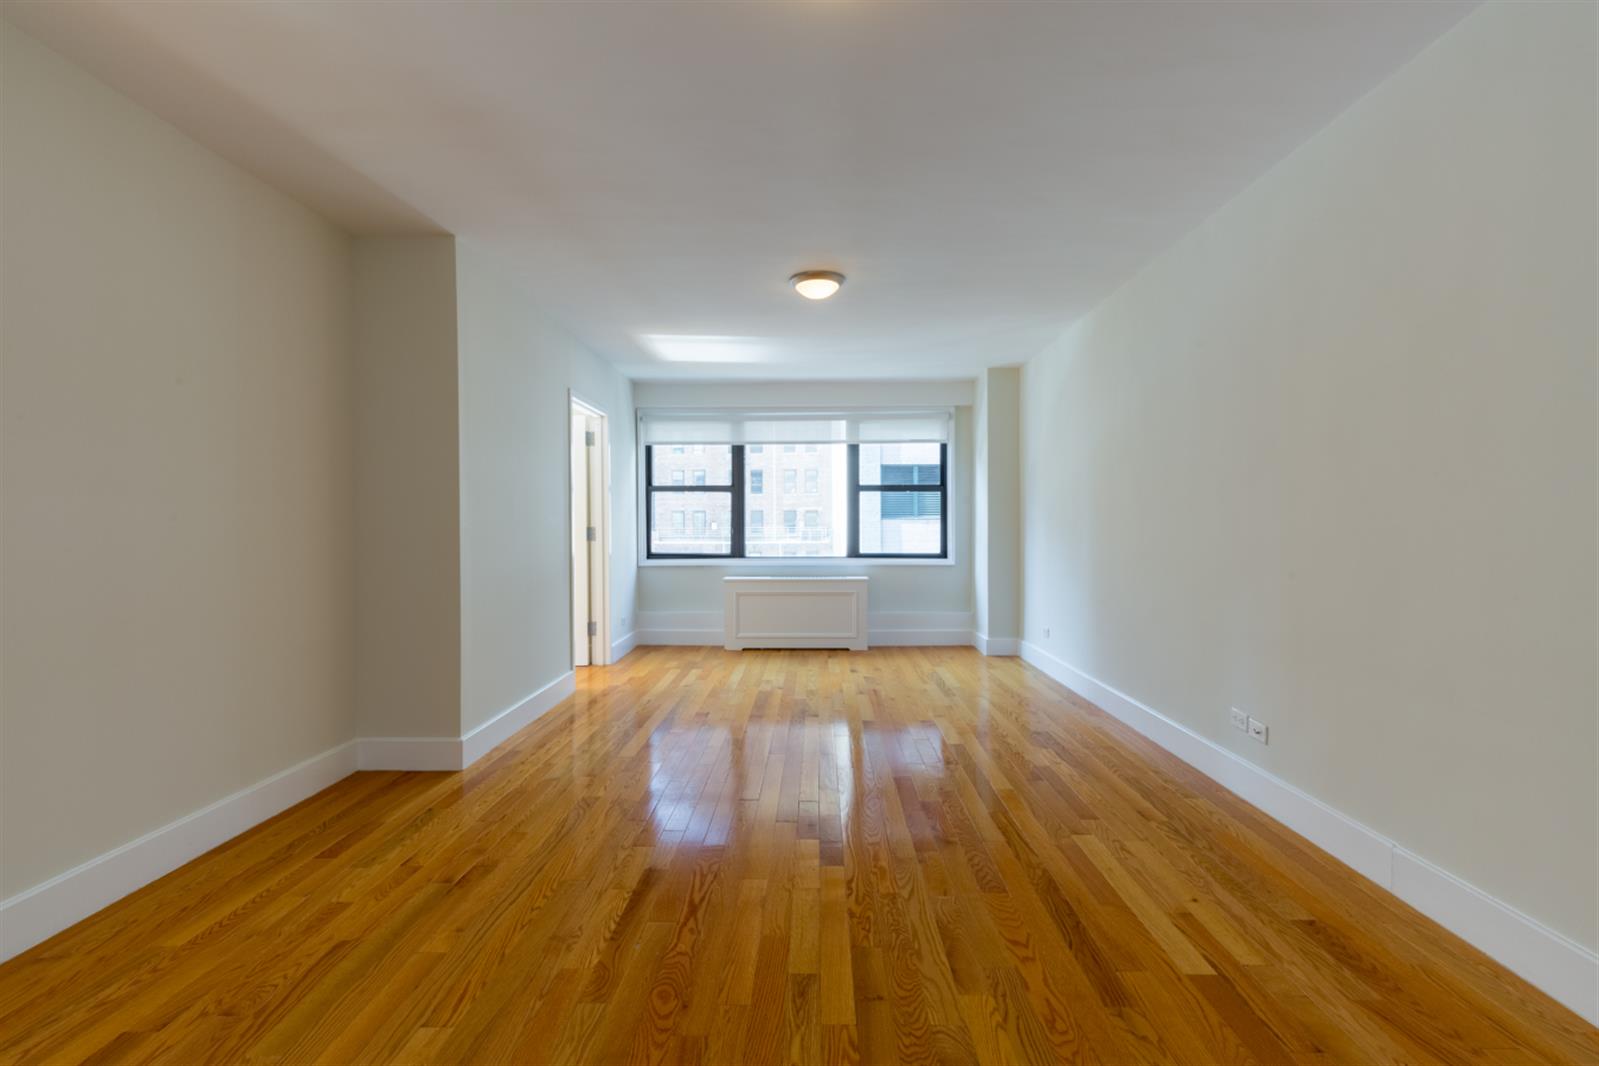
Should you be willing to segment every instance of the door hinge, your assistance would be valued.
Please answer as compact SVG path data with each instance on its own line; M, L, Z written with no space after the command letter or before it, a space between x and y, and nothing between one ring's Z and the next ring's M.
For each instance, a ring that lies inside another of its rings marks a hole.
M588 636L592 637L597 636L597 622L593 621L589 621L587 625Z
M588 446L594 446L596 442L596 435L594 430L585 430L585 444Z
M586 529L586 539L590 542L595 542L597 539L597 532L596 527L588 526Z

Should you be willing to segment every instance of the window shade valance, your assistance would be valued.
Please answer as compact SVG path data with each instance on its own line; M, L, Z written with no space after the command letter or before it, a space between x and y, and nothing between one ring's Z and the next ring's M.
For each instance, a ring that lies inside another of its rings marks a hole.
M640 439L643 444L801 444L893 442L898 443L945 443L949 441L952 412L949 408L921 408L842 411L735 410L703 410L665 409L640 411Z

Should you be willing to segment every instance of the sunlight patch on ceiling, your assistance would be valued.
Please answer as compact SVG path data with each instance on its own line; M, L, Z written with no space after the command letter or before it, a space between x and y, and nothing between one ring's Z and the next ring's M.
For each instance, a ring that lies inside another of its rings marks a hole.
M769 341L759 337L708 335L643 334L638 337L640 344L662 360L678 363L756 364L772 361L776 354Z

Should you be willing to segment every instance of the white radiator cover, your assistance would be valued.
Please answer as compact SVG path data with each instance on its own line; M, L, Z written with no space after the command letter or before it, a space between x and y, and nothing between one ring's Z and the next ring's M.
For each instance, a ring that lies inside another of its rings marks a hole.
M824 648L867 649L868 577L724 577L724 646L729 650L752 648Z

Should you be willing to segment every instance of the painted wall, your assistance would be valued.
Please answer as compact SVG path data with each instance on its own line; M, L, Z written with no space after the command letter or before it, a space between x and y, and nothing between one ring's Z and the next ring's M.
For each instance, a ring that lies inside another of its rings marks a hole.
M559 678L572 668L568 502L568 389L611 415L613 470L612 631L617 639L632 627L635 564L631 392L628 380L537 312L527 288L505 265L464 241L457 246L460 382L462 732L469 731Z
M1026 640L1263 767L1579 942L1598 947L1596 687L1595 7L1491 4L1472 15L1134 279L1022 372ZM1269 722L1272 743L1264 749L1227 727L1229 705Z
M0 893L9 896L354 736L354 511L350 240L310 212L210 152L0 21L0 268L4 277L0 324L0 469L6 502L0 522Z
M357 376L356 508L357 700L359 732L368 737L458 737L461 702L459 460L459 425L455 238L448 236L358 238L355 255L355 345Z
M981 647L987 650L986 641L1010 642L995 646L1014 654L1014 641L1021 636L1021 578L1020 369L1014 366L987 369L978 377L974 410L974 560L975 630Z
M723 386L635 385L635 400L639 407L698 406L778 406L785 405L858 406L884 402L905 405L957 403L951 447L950 564L884 565L846 559L826 564L787 565L645 564L638 567L638 606L644 631L695 631L700 639L721 641L722 577L773 574L824 576L864 573L872 578L869 599L871 615L914 613L924 617L909 622L937 629L971 629L973 608L973 475L972 387L970 381L909 383L744 383ZM643 537L639 519L633 519L638 538Z

